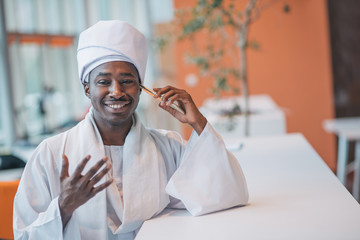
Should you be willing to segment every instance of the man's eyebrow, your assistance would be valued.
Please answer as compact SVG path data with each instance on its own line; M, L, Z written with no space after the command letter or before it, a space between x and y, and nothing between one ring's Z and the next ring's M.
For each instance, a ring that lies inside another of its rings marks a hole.
M120 73L119 76L122 77L135 77L133 78L137 77L131 73Z
M99 76L111 76L111 73L108 73L100 72L96 75Z
M127 72L123 73L120 73L119 76L122 77L135 77L133 78L137 77L135 75L131 73L126 73ZM104 72L100 72L97 74L97 78L99 76L110 76L113 74Z

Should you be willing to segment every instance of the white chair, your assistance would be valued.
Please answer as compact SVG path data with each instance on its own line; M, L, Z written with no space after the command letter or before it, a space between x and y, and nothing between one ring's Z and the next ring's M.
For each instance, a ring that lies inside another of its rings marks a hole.
M346 181L347 173L354 171L354 179L352 189L352 193L355 199L359 201L360 197L359 195L360 193L360 117L353 117L349 118L341 118L326 120L324 122L324 129L329 132L338 135L338 144L337 175L340 181L346 186ZM349 144L351 141L355 141L355 159L351 165L348 164L348 160Z

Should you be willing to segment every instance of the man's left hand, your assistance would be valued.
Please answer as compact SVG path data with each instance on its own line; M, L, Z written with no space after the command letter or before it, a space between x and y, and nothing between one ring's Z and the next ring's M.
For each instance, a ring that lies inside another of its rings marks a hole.
M187 123L192 126L199 136L204 128L207 122L206 118L202 115L196 106L191 97L189 93L188 94L185 90L179 89L171 86L167 86L163 88L153 88L157 95L154 95L154 98L161 98L162 100L159 106L171 114L182 123ZM175 102L183 109L185 115L176 110L169 106Z

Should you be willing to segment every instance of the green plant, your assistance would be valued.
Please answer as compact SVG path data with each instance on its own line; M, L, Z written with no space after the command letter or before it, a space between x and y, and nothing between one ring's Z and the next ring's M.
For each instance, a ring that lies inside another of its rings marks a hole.
M193 48L186 53L186 61L196 65L199 69L202 76L212 79L214 84L211 90L214 95L219 98L224 91L231 91L236 94L241 93L244 98L244 105L241 111L245 117L245 135L249 136L249 101L247 69L247 60L246 49L251 48L256 50L259 49L259 44L255 41L249 41L248 34L250 25L258 18L261 11L269 6L277 0L248 0L244 1L234 0L198 0L196 4L192 7L180 9L176 12L174 23L179 34L171 34L165 35L157 41L160 47L167 45L165 44L172 36L176 35L178 40L190 39ZM288 5L286 5L283 11L289 11Z

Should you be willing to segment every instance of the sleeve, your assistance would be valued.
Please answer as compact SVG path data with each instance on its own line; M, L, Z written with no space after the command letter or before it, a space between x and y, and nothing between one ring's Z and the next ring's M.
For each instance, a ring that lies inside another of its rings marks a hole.
M206 214L212 212L221 210L240 205L245 205L248 201L248 193L246 181L238 161L232 153L227 150L222 139L216 132L208 122L203 131L198 137L194 130L186 146L179 165L177 169L170 179L166 187L166 192L173 197L179 199L190 213L195 216Z
M58 197L60 190L59 170L55 163L53 155L45 143L41 143L26 166L23 173L14 201L13 221L14 239L37 239L77 239L75 234L76 230L71 218L63 232L62 222L58 202ZM74 237L71 238L64 237L70 234Z

